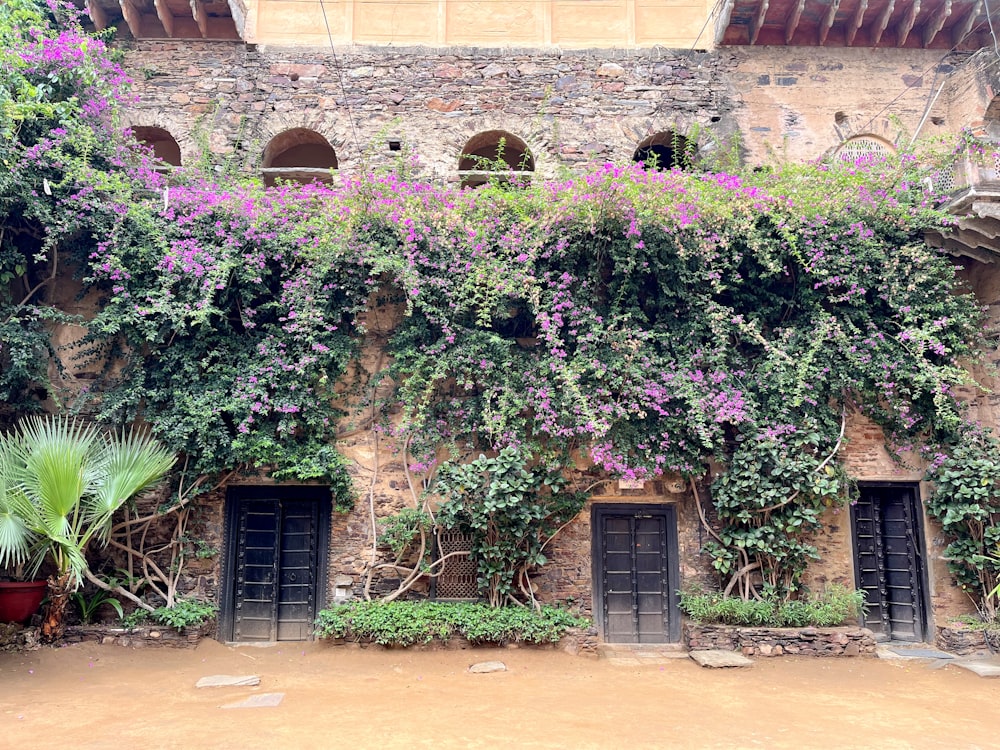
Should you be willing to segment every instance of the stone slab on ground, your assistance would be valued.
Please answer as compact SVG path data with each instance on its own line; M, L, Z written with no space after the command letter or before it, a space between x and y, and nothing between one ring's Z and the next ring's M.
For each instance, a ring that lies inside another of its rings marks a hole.
M498 661L487 661L471 665L468 670L471 673L481 674L507 671L506 665L502 662Z
M256 686L260 684L260 677L255 675L236 676L228 675L213 675L198 679L195 688L218 687L241 686Z
M722 650L700 650L690 652L690 658L702 667L713 668L749 667L753 665L752 660L737 652Z
M993 658L988 658L984 659L965 659L949 662L954 665L972 672L977 675L986 678L1000 678L1000 660Z
M220 707L224 709L247 708L276 707L282 702L285 693L261 693L249 697L243 700L223 705Z
M910 658L939 659L955 659L954 655L937 649L925 648L892 647L889 649L894 653L900 656Z

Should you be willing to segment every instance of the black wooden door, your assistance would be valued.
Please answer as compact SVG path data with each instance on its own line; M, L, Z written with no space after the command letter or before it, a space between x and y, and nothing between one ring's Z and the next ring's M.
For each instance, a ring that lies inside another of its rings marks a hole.
M679 619L676 613L676 526L672 507L601 506L595 508L595 578L599 604L599 615L605 640L612 643L661 643L679 639Z
M910 485L860 485L860 497L852 509L852 522L856 556L855 565L857 586L865 591L868 605L865 624L877 634L895 640L924 641L926 629L923 548L916 486Z
M260 488L246 489L230 498L231 544L230 607L223 615L223 623L231 641L305 640L311 637L321 591L321 542L328 525L328 501L303 496L310 488L275 488L264 490Z

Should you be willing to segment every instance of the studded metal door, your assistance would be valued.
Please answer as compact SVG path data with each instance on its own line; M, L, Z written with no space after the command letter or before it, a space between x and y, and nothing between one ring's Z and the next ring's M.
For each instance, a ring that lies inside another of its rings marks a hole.
M234 498L233 519L235 528L232 537L235 559L233 563L231 625L231 639L235 641L260 641L305 640L311 637L317 608L320 534L322 503L315 501L278 496Z
M868 604L865 625L881 636L895 640L922 641L926 630L923 576L923 555L915 487L904 485L861 485L859 499L852 509L852 521L856 555L856 585L865 591Z
M671 559L676 548L676 529L671 508L628 510L607 506L596 511L597 535L595 552L599 557L600 618L605 640L614 643L659 643L677 640L679 636L679 618L671 613L676 609Z

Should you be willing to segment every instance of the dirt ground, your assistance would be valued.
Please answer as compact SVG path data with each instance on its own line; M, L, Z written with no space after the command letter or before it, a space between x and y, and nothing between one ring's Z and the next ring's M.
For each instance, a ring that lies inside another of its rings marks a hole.
M21 654L0 653L0 748L252 748L753 748L1000 748L1000 680L983 679L952 666L934 670L914 662L887 662L869 658L827 660L794 658L759 660L748 670L706 670L685 659L623 666L549 650L506 649L494 650L397 651L320 643L275 645L269 648L231 648L210 640L191 650L125 648L84 644ZM259 674L260 687L194 688L200 676ZM222 705L259 693L284 692L283 702L277 707L222 709ZM507 673L469 674L470 664L494 659L507 663Z

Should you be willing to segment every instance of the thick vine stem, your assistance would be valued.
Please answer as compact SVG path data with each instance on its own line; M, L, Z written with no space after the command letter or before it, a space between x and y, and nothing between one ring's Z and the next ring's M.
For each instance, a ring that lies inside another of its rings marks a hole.
M708 534L721 544L724 544L720 536L712 528L708 522L703 508L700 495L693 477L689 477L689 482L698 512L700 520Z
M111 586L94 575L89 569L84 569L84 576L92 583L99 588L122 596L134 603L140 608L148 612L152 612L156 609L131 592L121 586Z

